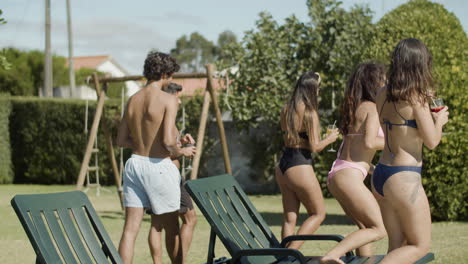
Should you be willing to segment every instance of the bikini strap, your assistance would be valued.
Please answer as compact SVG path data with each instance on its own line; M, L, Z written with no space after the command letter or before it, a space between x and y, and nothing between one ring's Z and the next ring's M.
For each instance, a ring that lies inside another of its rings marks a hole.
M394 109L397 114L404 120L405 120L405 125L407 120L407 119L404 118L399 112L396 107L395 102L393 102Z
M345 141L345 137L343 137L343 140L341 144L337 153L337 158L335 159L340 159L341 154Z
M387 101L387 98L385 98L385 100L381 107L380 112L379 110L379 115L380 117L384 106Z

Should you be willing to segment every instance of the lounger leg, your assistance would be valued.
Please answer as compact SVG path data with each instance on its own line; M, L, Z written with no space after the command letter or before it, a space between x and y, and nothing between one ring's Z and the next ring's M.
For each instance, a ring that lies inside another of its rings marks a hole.
M213 264L213 261L215 257L215 248L216 236L215 232L211 229L210 235L209 246L207 260L207 264Z

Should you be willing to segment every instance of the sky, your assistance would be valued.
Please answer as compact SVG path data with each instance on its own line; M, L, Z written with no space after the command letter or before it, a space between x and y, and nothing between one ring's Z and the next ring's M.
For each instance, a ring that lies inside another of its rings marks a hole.
M226 30L232 30L240 40L245 31L253 29L259 13L265 11L271 13L276 20L281 22L287 17L293 14L303 21L309 21L305 0L238 0L234 1L218 0L179 0L175 1L139 0L134 1L122 0L71 0L74 56L110 55L131 74L140 74L145 57L149 50L156 49L168 53L175 45L176 39L196 31L215 43L219 34ZM44 50L44 45L45 0L2 0L0 7L3 11L3 16L8 23L0 26L0 48L11 46L25 50L37 49ZM65 0L51 0L52 34L52 49L54 54L68 56L68 48ZM348 8L356 4L368 4L374 14L374 20L378 21L384 14L408 0L343 0L343 7ZM468 6L464 0L433 0L442 4L459 18L466 32L468 28Z

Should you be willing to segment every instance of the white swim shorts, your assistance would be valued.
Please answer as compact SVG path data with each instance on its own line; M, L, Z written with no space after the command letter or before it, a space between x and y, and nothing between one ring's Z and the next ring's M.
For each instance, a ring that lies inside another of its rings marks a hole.
M151 208L154 214L159 215L180 210L180 185L181 177L179 171L169 158L163 159L151 158L133 154L126 162L123 179L124 201L125 208L126 207Z

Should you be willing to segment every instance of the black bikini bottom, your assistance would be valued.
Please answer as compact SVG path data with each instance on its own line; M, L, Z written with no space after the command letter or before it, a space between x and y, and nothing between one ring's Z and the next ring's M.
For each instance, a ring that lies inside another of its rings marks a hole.
M295 166L302 165L312 165L312 159L310 150L306 149L298 148L288 148L288 147L283 149L283 154L280 161L279 166L279 167L283 174L290 168Z

